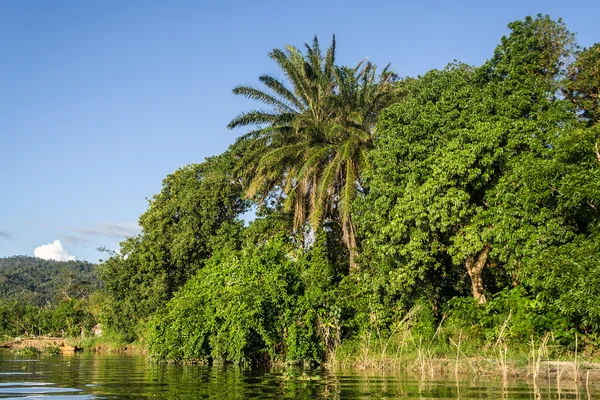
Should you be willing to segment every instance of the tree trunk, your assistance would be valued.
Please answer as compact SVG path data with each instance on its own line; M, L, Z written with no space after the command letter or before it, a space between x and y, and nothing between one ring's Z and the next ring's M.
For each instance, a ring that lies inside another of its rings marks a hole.
M473 295L476 300L481 304L488 302L484 292L482 276L482 272L487 262L488 255L491 250L491 246L487 243L483 249L478 256L476 261L474 257L467 258L466 263L466 268L469 275L471 279L472 285Z
M349 253L349 271L350 275L358 274L359 270L359 266L356 261L357 251L357 247L355 231L354 226L352 221L350 220L344 230L343 235L343 239L348 249Z

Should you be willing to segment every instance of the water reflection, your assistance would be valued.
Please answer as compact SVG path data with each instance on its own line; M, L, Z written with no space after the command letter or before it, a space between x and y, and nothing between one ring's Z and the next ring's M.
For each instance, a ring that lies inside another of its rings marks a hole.
M6 351L0 351L0 399L13 398L26 398L63 400L90 399L127 399L154 398L158 399L239 398L352 399L507 399L588 399L600 394L597 385L587 381L587 386L565 385L558 386L539 383L534 387L524 382L495 379L462 380L458 377L443 378L428 375L419 379L402 376L354 371L339 371L335 373L324 369L305 370L301 369L248 369L231 366L182 366L153 364L138 356L79 354L68 356L53 356L27 360Z

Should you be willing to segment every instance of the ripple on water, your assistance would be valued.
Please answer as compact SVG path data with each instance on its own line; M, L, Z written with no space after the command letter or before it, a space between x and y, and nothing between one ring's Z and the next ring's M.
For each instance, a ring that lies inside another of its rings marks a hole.
M2 400L11 400L34 399L42 399L63 400L90 400L98 398L90 395L63 395L59 396L53 395L48 396L42 395L36 395L32 396L22 396L14 397L2 398Z
M27 395L33 395L37 398L41 395L73 393L77 393L82 391L81 389L71 388L55 387L53 383L37 382L12 382L10 383L0 383L0 395L8 394L9 395L22 395L21 398ZM56 399L58 397L52 396Z
M22 386L44 386L53 385L53 383L37 382L12 382L8 383L0 383L0 391L1 391L3 387Z
M32 373L28 372L0 372L0 376L5 375L32 375Z

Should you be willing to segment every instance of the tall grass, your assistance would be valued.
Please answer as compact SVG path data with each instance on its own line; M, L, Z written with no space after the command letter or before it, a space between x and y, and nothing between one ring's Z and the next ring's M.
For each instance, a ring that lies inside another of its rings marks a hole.
M528 342L517 341L510 336L513 317L510 312L495 331L495 336L481 331L479 327L458 327L443 316L436 330L427 332L419 328L419 308L413 308L386 331L379 326L372 326L364 332L360 340L344 340L336 351L335 365L342 368L351 367L367 370L381 370L405 373L421 376L434 376L447 377L452 373L456 380L465 376L499 376L505 384L510 379L516 377L528 377L537 385L541 378L556 378L558 388L561 382L569 381L579 385L586 370L582 371L582 358L579 348L579 339L576 338L575 351L568 351L566 347L560 344L551 332L547 332L541 336L531 336ZM568 369L573 375L565 373Z

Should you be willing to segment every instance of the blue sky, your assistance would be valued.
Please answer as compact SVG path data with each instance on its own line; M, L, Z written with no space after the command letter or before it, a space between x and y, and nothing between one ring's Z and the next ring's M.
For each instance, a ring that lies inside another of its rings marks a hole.
M336 33L338 62L352 65L366 57L380 66L390 62L399 76L414 76L443 66L455 59L477 66L491 56L509 22L539 13L562 18L584 47L600 41L600 1L386 1L214 1L63 1L3 0L0 9L0 257L33 253L38 246L49 245L41 249L95 262L104 255L95 250L101 246L116 250L123 237L138 233L137 220L147 207L147 199L160 191L162 179L177 168L222 152L244 131L228 131L225 126L237 113L255 106L251 102L231 95L231 89L238 84L256 84L259 74L279 72L266 53L289 44L300 46L317 34L325 47Z

